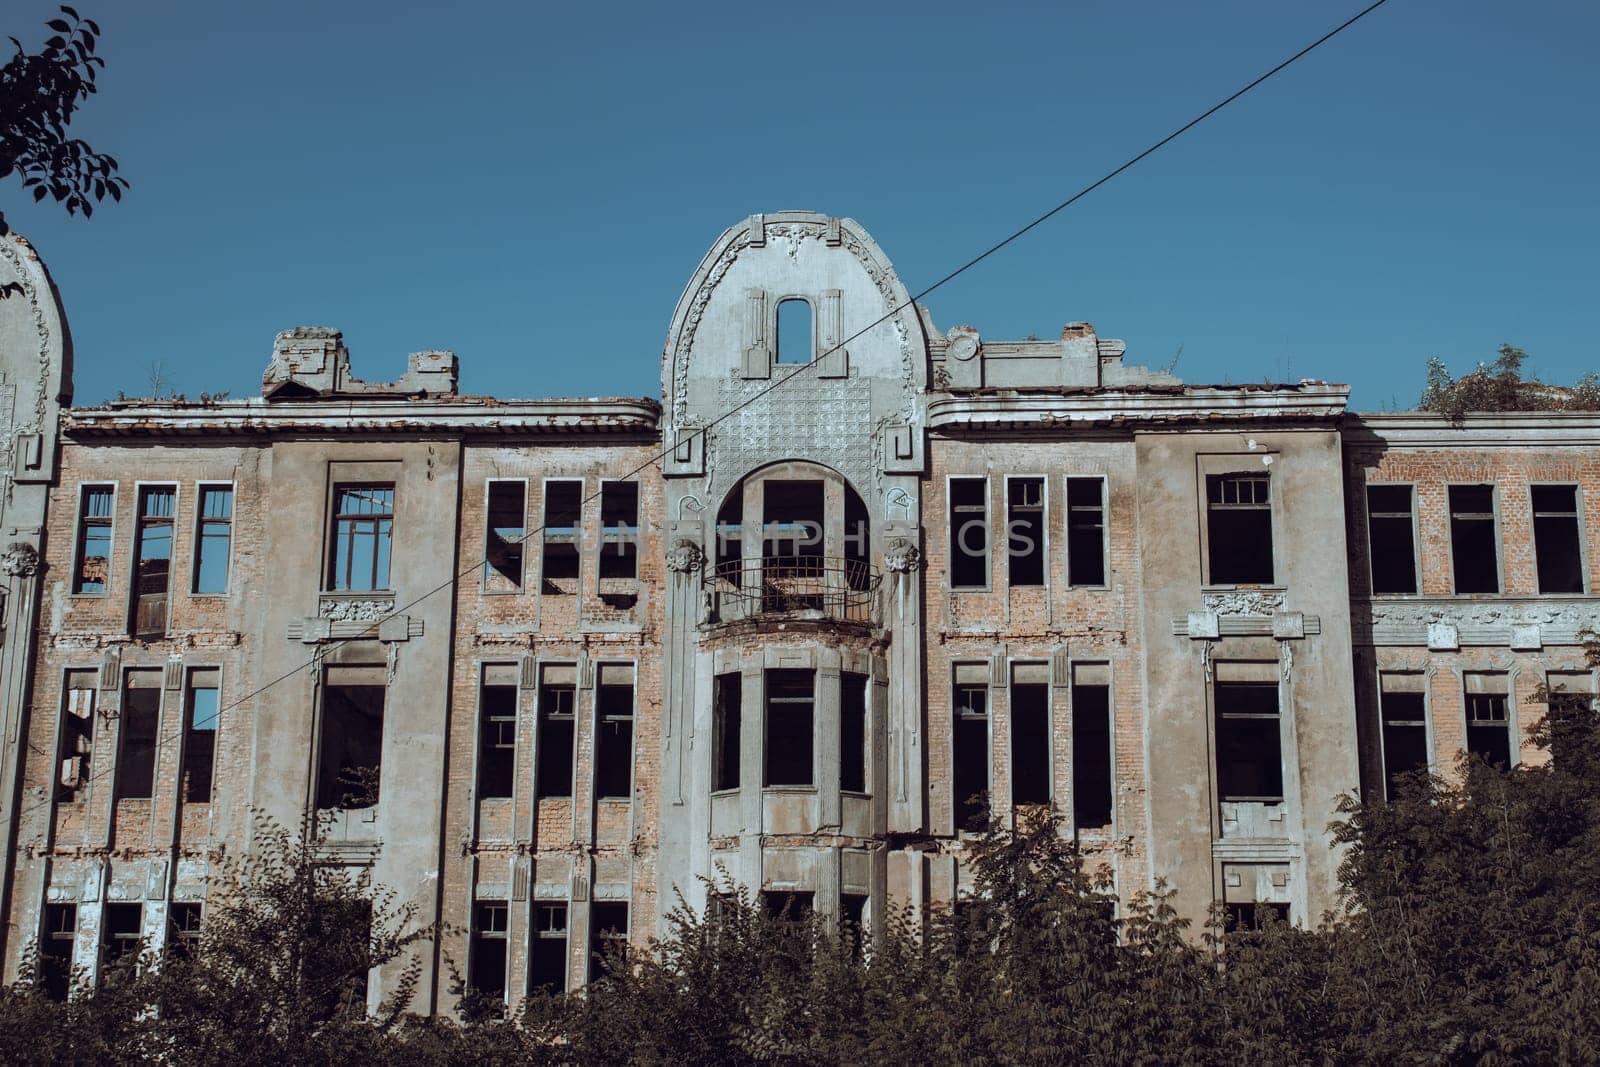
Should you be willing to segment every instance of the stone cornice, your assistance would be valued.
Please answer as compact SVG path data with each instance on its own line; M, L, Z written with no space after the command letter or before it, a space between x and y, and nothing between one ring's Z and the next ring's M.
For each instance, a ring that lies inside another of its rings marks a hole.
M1349 390L1346 386L1311 383L1285 387L1188 387L1160 389L1057 391L1000 390L932 395L928 403L929 429L950 431L989 429L1055 431L1065 428L1116 425L1203 424L1260 420L1330 421L1345 416Z
M1600 412L1552 411L1468 414L1457 422L1438 414L1423 412L1380 413L1351 413L1345 421L1344 436L1347 448L1391 447L1451 449L1530 445L1600 446Z

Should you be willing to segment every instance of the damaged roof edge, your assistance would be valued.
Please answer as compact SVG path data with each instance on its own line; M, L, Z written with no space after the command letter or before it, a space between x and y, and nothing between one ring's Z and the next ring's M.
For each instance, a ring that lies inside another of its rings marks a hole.
M1340 420L1346 415L1350 387L1308 381L1297 386L1273 388L1208 387L1150 388L1123 390L1042 391L1004 390L950 394L929 399L928 426L932 430L974 428L1056 428L1070 424L1122 424L1284 419Z

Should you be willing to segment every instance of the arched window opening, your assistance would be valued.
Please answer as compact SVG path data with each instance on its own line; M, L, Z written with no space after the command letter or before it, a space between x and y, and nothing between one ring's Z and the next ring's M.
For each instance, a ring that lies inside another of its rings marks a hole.
M812 361L815 354L813 340L813 313L809 303L801 299L787 299L780 302L777 309L777 362L781 364L806 364Z

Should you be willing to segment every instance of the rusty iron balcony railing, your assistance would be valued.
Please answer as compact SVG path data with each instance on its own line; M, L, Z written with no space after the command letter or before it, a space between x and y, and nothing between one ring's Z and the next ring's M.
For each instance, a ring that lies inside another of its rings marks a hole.
M818 617L835 621L872 623L881 576L863 560L832 557L780 556L751 560L732 560L708 569L706 579L713 622L727 622L773 616Z

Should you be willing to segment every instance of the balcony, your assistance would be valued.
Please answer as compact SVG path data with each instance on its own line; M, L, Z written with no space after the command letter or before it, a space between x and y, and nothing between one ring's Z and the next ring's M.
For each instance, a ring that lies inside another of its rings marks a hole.
M710 622L723 623L761 619L821 620L869 625L875 622L877 594L882 576L862 560L833 557L781 556L752 560L727 561L706 572Z

